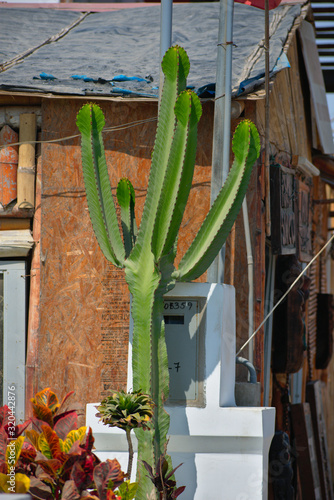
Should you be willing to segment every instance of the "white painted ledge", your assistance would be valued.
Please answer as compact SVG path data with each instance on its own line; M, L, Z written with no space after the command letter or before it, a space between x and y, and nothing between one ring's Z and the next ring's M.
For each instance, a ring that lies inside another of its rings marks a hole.
M201 426L201 433L197 430L196 434L190 434L190 430L181 434L174 434L172 430L178 427L177 422L185 419L185 409L177 408L168 408L171 415L171 426L168 447L168 451L172 458L174 468L180 463L184 463L175 473L178 486L185 485L186 489L182 496L182 500L266 500L268 493L267 487L269 447L274 433L275 409L260 407L253 408L239 407L230 408L220 408L212 421L198 422ZM92 427L96 448L95 452L101 460L117 458L121 465L123 470L126 470L128 457L125 433L121 430L104 426L95 415L97 411L94 404L88 404L87 409L86 425ZM201 408L186 408L192 412L200 412ZM134 446L136 450L136 439L133 433ZM135 481L135 470L131 478Z

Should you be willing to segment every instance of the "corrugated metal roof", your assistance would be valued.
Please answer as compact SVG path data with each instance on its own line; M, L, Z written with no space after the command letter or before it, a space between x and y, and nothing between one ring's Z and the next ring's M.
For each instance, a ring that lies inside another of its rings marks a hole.
M334 7L333 2L327 2L319 0L312 0L311 4L314 18L317 43L321 67L323 72L327 92L334 92Z
M43 9L24 9L2 8L0 19L0 59L3 70L0 74L0 89L5 90L77 95L96 95L158 97L159 74L160 7L154 5L143 8L129 8L117 11L82 14L77 12ZM173 4L173 44L177 43L187 50L192 65L188 83L199 92L204 88L207 92L203 96L211 96L215 81L218 33L219 2L201 3ZM264 12L251 6L236 3L234 10L234 37L232 86L234 94L252 90L264 73ZM277 70L289 63L284 58L280 59L288 35L301 11L301 5L282 5L270 12L271 31L270 70Z

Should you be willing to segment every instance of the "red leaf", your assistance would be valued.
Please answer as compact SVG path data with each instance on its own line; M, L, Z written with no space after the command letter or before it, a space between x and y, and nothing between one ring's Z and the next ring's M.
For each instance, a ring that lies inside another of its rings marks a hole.
M0 465L0 473L7 474L8 469L7 466L6 462L1 462Z
M78 417L76 411L70 411L70 412L59 415L59 417L54 417L54 425L53 429L62 440L64 440L69 432L78 428L77 425Z
M32 445L30 448L22 448L19 459L19 461L25 464L32 462L35 460L37 454L36 451Z
M65 395L61 402L59 407L57 411L58 411L58 414L60 411L64 411L64 407L68 406L66 405L65 404L70 396L75 393L73 392L75 391L70 391L69 393Z
M184 486L182 486L178 488L173 492L174 498L176 498L184 491L186 487Z
M30 479L30 487L28 493L30 493L34 499L41 500L51 500L52 498L51 488L43 482L35 477L31 476Z
M73 480L70 480L66 481L63 488L62 493L61 499L64 500L76 500L80 498L80 494Z
M9 427L11 432L10 437L15 439L21 435L27 428L30 425L31 421L30 419L28 420L22 424L16 425L14 430L14 434L9 423L4 426L5 432L6 430L7 435L9 435L8 430Z
M67 455L67 460L63 463L60 473L59 471L59 476L65 481L71 479L71 473L75 462L79 459L80 455L76 454Z
M31 419L28 419L27 421L22 424L19 424L15 427L16 437L19 437L27 428L31 423Z
M8 419L9 409L7 405L3 405L5 406L0 407L0 426L1 426L5 427L8 423Z
M265 10L265 0L234 0L239 3L244 3L260 9ZM278 6L279 6L282 0L269 0L268 5L269 10L274 9Z
M91 427L89 427L88 432L86 437L86 441L84 447L83 445L84 449L88 452L90 452L92 451L95 439L94 439Z
M109 459L105 462L102 462L95 467L93 475L94 479L98 492L100 500L107 500L107 494L108 484L111 479L114 485L114 489L118 488L123 482L125 478L125 475L122 471L119 463L116 459L110 460Z
M94 466L92 457L80 457L82 459L75 462L72 469L71 474L71 479L73 479L78 490L82 491L92 486L93 480L93 474Z

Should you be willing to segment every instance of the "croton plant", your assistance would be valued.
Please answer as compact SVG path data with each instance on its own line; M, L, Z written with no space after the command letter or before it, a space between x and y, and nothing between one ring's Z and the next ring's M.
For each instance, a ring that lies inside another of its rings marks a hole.
M33 417L21 425L11 426L11 410L6 406L0 407L0 493L29 493L35 500L78 500L84 498L88 500L131 500L135 496L137 484L129 482L116 459L101 462L93 452L94 439L90 428L78 427L78 410L69 404L69 399L73 392L68 393L60 403L54 392L47 388L35 395L32 401Z

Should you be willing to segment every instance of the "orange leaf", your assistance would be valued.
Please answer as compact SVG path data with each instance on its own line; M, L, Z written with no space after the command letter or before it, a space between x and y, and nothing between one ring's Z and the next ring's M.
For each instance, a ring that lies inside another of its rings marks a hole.
M46 423L51 427L53 427L53 416L52 412L48 407L37 404L32 401L33 413L36 418Z
M48 426L42 426L42 430L45 438L47 442L53 459L56 459L63 463L67 460L66 454L62 452L59 438L55 432Z
M32 445L37 451L40 451L38 443L39 438L39 434L36 430L32 429L33 430L26 430L25 433L26 437Z
M59 407L59 403L58 399L56 395L50 388L46 388L35 395L35 398L32 398L32 403L37 405L46 407L51 410L52 414L53 415L54 415Z

